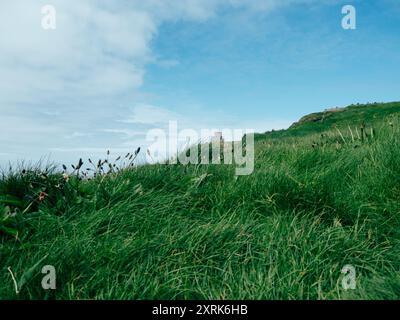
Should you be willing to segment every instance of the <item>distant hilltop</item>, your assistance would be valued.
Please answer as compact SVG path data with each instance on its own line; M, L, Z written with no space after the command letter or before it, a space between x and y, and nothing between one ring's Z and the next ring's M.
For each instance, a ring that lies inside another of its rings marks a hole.
M294 123L287 130L275 130L255 135L256 140L268 138L278 138L299 136L303 136L312 133L316 133L331 129L336 126L339 127L346 127L350 125L360 125L363 123L370 123L393 116L400 115L400 102L376 103L358 104L353 104L346 107L334 107L328 108L321 112L312 113L302 117L300 120Z
M321 123L326 122L330 123L348 121L366 121L394 113L400 112L400 102L380 103L374 102L376 103L360 104L355 104L345 107L334 107L325 109L324 111L310 114L303 117L297 122L293 123L289 129L297 128L308 123Z

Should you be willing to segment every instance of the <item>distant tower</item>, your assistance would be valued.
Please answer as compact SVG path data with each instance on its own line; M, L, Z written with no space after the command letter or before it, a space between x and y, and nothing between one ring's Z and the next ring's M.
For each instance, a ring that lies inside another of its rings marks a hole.
M214 143L214 141L223 143L224 142L222 134L222 132L216 132L215 131L214 136L212 140Z

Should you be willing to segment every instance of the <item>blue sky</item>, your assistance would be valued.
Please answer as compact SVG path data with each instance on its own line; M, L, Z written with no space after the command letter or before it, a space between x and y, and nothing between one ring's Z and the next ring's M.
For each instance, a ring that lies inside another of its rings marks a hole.
M326 1L308 0L180 0L116 1L112 4L99 1L74 2L65 0L43 1L2 0L0 8L0 164L22 160L36 160L44 156L58 162L71 162L82 157L99 157L109 148L114 154L130 151L138 146L146 147L145 134L152 128L165 128L169 120L177 120L180 128L249 128L260 132L272 129L285 128L305 114L331 107L360 102L389 101L399 100L400 48L400 3L395 0ZM44 31L41 27L41 7L46 4L53 4L57 13L57 29ZM341 27L342 7L348 4L354 5L357 11L357 30L345 30Z

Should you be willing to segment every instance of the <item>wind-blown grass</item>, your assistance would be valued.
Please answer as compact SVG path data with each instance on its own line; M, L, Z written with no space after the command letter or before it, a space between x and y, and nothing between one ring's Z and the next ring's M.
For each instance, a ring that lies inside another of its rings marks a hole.
M257 143L255 170L251 176L235 177L234 167L221 165L156 165L136 167L89 180L69 179L60 187L63 175L52 172L46 182L46 197L24 211L41 189L28 184L40 180L41 173L36 172L28 179L19 172L4 176L0 181L0 194L10 200L0 200L0 212L16 212L15 220L7 227L18 232L0 234L0 297L8 299L304 299L398 299L400 284L400 128L397 118L367 124L367 128L373 127L376 134L358 138L355 132L360 123L354 123L351 130L333 128L301 136L262 139ZM44 291L40 283L43 276L38 268L16 295L9 267L18 281L28 269L45 257L43 264L54 265L57 272L57 290ZM357 270L357 289L346 291L341 286L341 268L348 263ZM14 205L10 199L27 202Z

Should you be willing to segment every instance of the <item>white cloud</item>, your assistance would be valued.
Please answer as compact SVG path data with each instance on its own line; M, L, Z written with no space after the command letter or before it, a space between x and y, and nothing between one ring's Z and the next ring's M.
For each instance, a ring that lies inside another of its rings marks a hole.
M85 3L73 4L69 1L59 0L53 1L57 11L57 30L42 30L40 23L42 17L40 11L41 5L40 1L30 1L12 0L3 2L0 14L0 49L2 53L0 63L2 82L7 83L0 90L2 106L7 102L21 103L38 100L44 95L56 99L64 99L71 95L77 95L81 98L89 98L95 95L108 95L136 89L143 83L144 64L150 57L149 43L156 32L156 26L149 14L135 10L127 10L109 11L91 1Z
M180 115L171 111L167 109L146 104L137 104L132 110L132 114L125 119L119 121L127 123L137 124L135 123L144 124L155 124L166 123L169 121L178 121L181 117Z
M102 131L109 133L118 134L124 136L124 138L128 138L144 136L145 135L143 131L139 131L128 129L106 129Z
M125 128L119 128L103 131L104 127L110 127L111 123L123 117L125 123L152 125L174 119L198 124L197 119L192 119L190 114L184 116L166 109L144 104L135 106L130 116L126 117L128 106L135 102L135 97L143 83L147 63L155 61L166 68L176 66L179 62L168 57L154 57L151 48L151 43L156 36L160 25L167 21L187 20L202 21L216 16L219 9L225 6L270 11L281 5L314 1L310 0L245 0L127 0L115 2L55 0L51 1L57 11L57 30L45 30L41 28L41 8L49 1L2 0L0 6L0 111L0 148L8 154L8 150L22 155L36 156L50 151L81 150L70 145L73 139L92 136L86 132L101 132L114 136L118 131L132 137L134 133ZM101 137L95 141L94 151L112 142Z
M230 5L258 10L271 10L279 6L296 3L310 2L315 0L259 0L255 1L233 0L181 0L177 1L155 0L140 0L122 1L113 4L94 1L87 1L76 3L66 0L52 0L57 12L57 29L52 31L41 29L41 8L47 1L3 0L1 4L0 17L0 59L1 81L6 85L0 86L0 109L7 103L43 102L43 96L54 99L70 99L71 95L83 99L120 94L126 92L133 92L142 85L146 63L155 59L152 55L150 44L156 35L159 25L165 21L182 19L191 20L203 20L214 16L219 8ZM175 65L176 61L161 58L161 63L168 66Z

